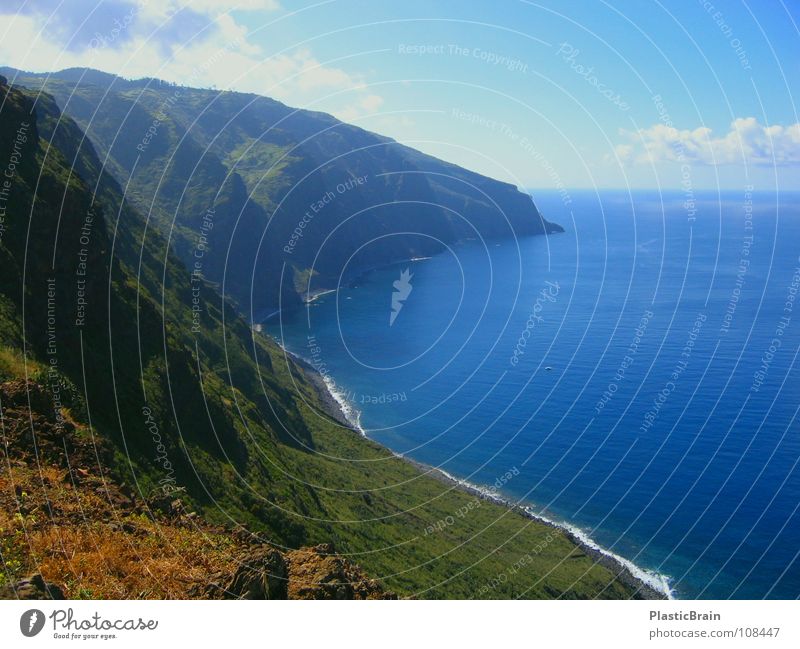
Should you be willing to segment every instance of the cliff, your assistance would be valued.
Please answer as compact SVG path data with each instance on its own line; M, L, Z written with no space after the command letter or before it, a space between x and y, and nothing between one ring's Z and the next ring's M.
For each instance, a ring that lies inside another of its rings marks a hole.
M279 307L297 304L305 292L335 287L342 272L346 278L369 268L399 260L430 255L464 239L521 237L562 231L561 227L544 219L529 196L509 185L428 156L393 140L341 122L327 114L292 108L258 95L187 88L151 79L131 81L92 70L73 69L43 76L5 69L4 73L16 83L51 93L61 110L83 129L119 184L127 187L127 196L165 236L190 270L195 269L235 301L241 313L256 318Z
M187 283L187 269L104 169L93 147L75 122L61 113L52 97L0 83L0 162L14 165L0 200L3 219L0 256L0 406L3 410L0 480L4 501L0 551L3 556L1 582L12 586L38 572L45 578L27 578L27 590L53 583L70 596L94 597L110 592L139 597L213 596L199 586L229 590L241 564L273 565L290 576L287 595L307 596L318 592L305 576L320 568L340 575L320 596L376 594L347 559L356 556L365 573L401 596L441 597L641 597L640 589L620 581L619 574L596 561L565 534L492 502L475 505L475 496L445 484L329 418L308 374L269 340L257 334L207 282ZM151 543L150 566L176 576L169 590L159 591L119 549L129 541L141 552ZM264 582L264 571L239 577L240 594ZM192 521L210 533L207 545L191 534ZM187 572L172 557L173 545L181 549ZM454 518L458 511L470 512L438 530L435 522ZM92 585L84 593L82 576L93 570ZM362 584L352 593L342 584L350 580ZM119 563L94 562L104 556L119 557ZM31 457L47 458L40 473ZM83 510L95 512L84 526Z

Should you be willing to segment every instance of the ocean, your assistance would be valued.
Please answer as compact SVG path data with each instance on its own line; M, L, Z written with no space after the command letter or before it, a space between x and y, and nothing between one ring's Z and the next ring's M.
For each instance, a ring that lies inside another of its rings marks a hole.
M800 594L800 427L797 420L800 392L796 362L800 337L800 193L733 192L670 193L609 191L536 192L534 198L543 215L566 228L563 234L496 241L467 241L428 259L412 260L370 272L313 301L306 309L281 314L267 323L266 331L321 371L363 433L398 453L439 468L472 484L489 486L540 515L574 527L607 550L667 579L673 595L680 598L797 598Z

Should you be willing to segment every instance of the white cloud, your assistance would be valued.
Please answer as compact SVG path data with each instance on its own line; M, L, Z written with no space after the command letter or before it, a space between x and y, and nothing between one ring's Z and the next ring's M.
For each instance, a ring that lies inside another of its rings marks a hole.
M155 77L186 85L244 91L274 97L292 105L356 116L375 110L383 99L366 91L364 80L341 69L321 63L307 47L271 56L249 37L249 30L229 13L230 5L211 0L108 0L100 5L93 0L72 0L68 3L57 0L18 1L16 6L0 6L0 63L30 71L54 71L71 67L92 67L129 78ZM280 5L274 0L246 0L236 3L236 10L257 11L276 11ZM318 103L321 98L346 90L332 99Z
M383 103L383 98L378 95L373 94L369 94L364 96L354 104L334 112L336 116L343 121L355 121L360 118L370 116L376 113Z
M179 2L174 2L174 4L182 4L186 6L191 6L195 11L210 12L227 10L242 11L262 11L260 10L273 11L281 7L277 0L240 0L230 3L227 2L223 3L218 0L184 0L183 4ZM137 0L141 3L143 0Z
M621 161L628 164L647 164L663 162L684 162L708 165L746 164L751 165L791 165L800 164L800 124L764 126L754 117L736 118L727 133L721 136L715 136L710 128L700 127L693 130L680 130L661 123L635 131L619 131L629 142L617 146L614 151Z

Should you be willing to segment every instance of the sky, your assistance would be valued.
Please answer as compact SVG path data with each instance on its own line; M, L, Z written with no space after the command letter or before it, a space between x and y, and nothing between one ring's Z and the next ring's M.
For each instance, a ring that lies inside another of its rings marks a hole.
M244 0L238 3L203 0L0 0L0 64L37 72L87 65L129 78L156 77L186 85L259 93L301 108L321 110L444 159L526 188L629 188L759 190L800 189L800 120L795 99L800 89L800 0L678 0L667 2L640 0L541 0L401 0Z

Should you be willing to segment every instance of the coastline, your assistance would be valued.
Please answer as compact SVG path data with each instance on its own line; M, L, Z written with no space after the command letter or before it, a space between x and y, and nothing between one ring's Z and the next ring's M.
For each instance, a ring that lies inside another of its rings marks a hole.
M580 529L568 523L553 520L534 512L531 506L522 505L500 495L494 490L457 478L443 470L386 449L396 457L410 464L425 474L472 495L501 505L526 518L560 531L596 563L610 570L620 582L634 589L646 600L674 599L668 577L642 568L630 561L602 547ZM277 345L302 368L321 401L324 413L339 424L366 438L366 434L359 424L359 411L348 407L345 400L337 394L331 380L321 375L309 361L285 348L278 340L273 338Z
M457 478L443 470L395 453L396 457L404 460L429 475L475 496L502 505L524 517L560 531L596 563L610 570L620 582L634 589L646 600L675 599L668 583L668 577L642 568L630 561L602 547L584 532L575 526L565 522L560 522L536 513L530 505L522 505L500 495L494 490Z
M323 413L339 424L354 431L363 437L367 436L359 424L360 412L353 408L348 406L346 400L338 394L331 380L321 374L310 361L287 349L279 340L271 336L270 337L282 351L304 370L306 377L310 382L322 404Z

